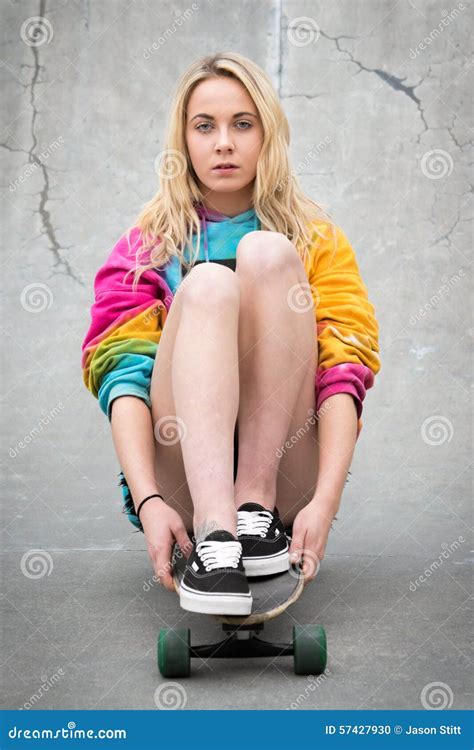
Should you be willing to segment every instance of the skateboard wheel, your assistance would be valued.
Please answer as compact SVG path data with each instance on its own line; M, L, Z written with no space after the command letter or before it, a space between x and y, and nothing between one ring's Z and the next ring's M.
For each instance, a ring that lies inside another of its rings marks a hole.
M184 628L178 629L160 629L158 637L157 649L158 667L160 672L163 677L186 677L190 675L190 629Z
M297 625L293 626L294 672L301 675L320 674L325 671L327 660L327 649L326 634L324 629L321 625L313 624L308 625Z

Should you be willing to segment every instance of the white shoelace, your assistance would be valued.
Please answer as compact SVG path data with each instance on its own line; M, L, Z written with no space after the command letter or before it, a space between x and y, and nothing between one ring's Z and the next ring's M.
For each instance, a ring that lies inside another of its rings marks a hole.
M239 560L242 550L242 546L240 542L236 541L202 541L197 544L196 551L205 567L206 571L210 571L217 568L228 567L238 568Z
M267 510L261 511L238 511L237 530L237 535L255 535L265 537L271 524L273 516L271 512Z

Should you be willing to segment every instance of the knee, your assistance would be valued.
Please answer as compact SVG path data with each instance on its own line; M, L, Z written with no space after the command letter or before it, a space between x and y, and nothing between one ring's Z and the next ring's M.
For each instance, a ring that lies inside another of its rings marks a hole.
M219 306L223 304L240 304L240 290L237 276L231 269L218 263L206 262L193 267L182 282L179 288L183 303L205 305L207 309L212 304Z
M301 263L297 250L291 241L282 233L270 231L257 230L247 233L240 241L237 248L237 271L242 272L248 271L261 273L271 271L280 271L295 267Z

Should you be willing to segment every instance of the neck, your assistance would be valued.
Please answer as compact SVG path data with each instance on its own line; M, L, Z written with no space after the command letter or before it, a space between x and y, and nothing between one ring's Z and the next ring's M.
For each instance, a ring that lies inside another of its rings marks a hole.
M214 211L218 211L231 218L253 208L253 202L252 198L253 192L253 184L250 191L246 189L232 193L225 193L212 191L208 191L205 186L201 186L203 194L202 202L205 207Z

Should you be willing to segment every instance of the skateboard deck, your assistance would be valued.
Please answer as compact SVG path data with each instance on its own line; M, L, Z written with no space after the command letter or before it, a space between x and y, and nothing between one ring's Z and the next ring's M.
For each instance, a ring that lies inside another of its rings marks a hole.
M249 577L248 581L253 600L252 609L250 615L219 615L215 614L209 615L220 622L235 625L254 625L266 622L278 616L300 597L304 586L303 574L299 567L292 565L288 571L268 576ZM179 548L176 544L173 551L173 578L175 589L177 594L186 566L186 558L180 552Z

